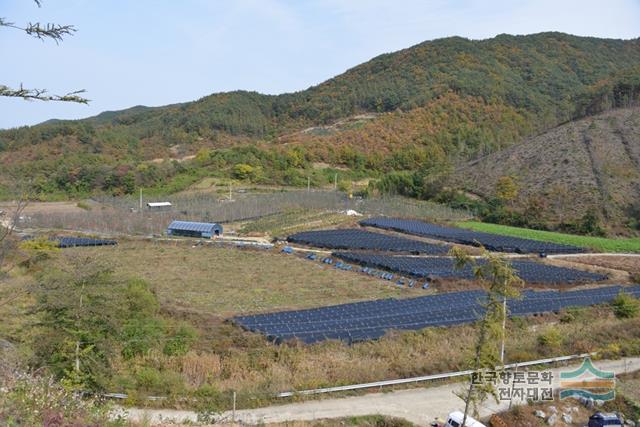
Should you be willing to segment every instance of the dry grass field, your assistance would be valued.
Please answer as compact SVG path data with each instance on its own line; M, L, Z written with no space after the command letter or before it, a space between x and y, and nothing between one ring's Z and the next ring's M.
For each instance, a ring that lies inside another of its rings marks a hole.
M121 275L143 278L150 283L164 307L225 317L235 314L311 307L382 298L423 295L425 291L418 289L401 289L383 280L343 271L298 257L280 253L275 249L245 249L204 245L195 247L192 240L171 243L142 241L123 242L114 247L76 248L62 251L61 256L70 257L81 255L97 258L111 266Z

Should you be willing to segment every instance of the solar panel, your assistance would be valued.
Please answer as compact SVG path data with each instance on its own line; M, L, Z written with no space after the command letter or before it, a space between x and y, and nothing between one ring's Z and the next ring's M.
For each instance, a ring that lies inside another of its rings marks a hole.
M114 240L96 239L91 238L73 237L56 237L51 239L58 242L58 247L63 248L79 247L100 246L111 245L115 245L118 243Z
M349 252L337 252L332 255L346 261L371 267L384 269L406 275L420 277L461 278L470 280L474 278L472 269L469 265L460 270L455 269L454 259L445 257L418 257ZM607 279L606 275L588 272L580 270L544 264L535 261L511 260L511 264L520 278L529 283L563 284L570 283L603 281ZM486 262L479 259L479 263Z
M409 330L416 330L428 327L444 327L473 322L480 318L484 311L482 303L486 295L483 291L474 290L404 299L388 299L346 304L302 310L234 317L232 321L246 329L263 334L269 339L276 342L292 339L297 339L307 343L312 343L329 339L338 339L349 343L380 338L390 329ZM611 302L622 290L640 298L640 285L629 287L611 286L564 292L523 290L521 299L508 301L508 309L511 316L524 316L557 311L568 307L587 306Z
M412 239L382 234L359 229L339 229L335 230L323 230L302 232L291 235L286 239L290 242L323 248L356 250L356 249L406 252L430 254L444 254L448 252L449 247L445 245L441 245L431 244Z
M378 217L360 221L360 225L374 227L442 240L454 243L477 246L481 245L492 251L522 253L578 253L585 252L585 249L573 246L500 235L432 224L414 220L407 220L395 218Z

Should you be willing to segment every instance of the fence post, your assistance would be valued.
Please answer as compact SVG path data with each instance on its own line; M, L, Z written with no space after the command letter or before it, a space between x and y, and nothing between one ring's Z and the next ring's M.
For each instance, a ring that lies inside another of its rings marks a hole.
M236 416L236 391L233 391L233 397L232 416L232 422L234 422L235 424Z

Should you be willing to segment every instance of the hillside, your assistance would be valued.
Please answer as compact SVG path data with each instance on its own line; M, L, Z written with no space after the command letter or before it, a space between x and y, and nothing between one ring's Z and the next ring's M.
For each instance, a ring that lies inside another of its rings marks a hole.
M542 33L525 36L502 35L486 40L470 40L457 37L428 41L394 53L381 55L323 83L300 92L274 96L242 91L210 95L194 102L151 108L139 106L78 121L49 121L43 125L0 131L0 197L8 175L30 178L33 191L44 198L105 192L114 194L129 193L137 186L152 187L168 191L178 190L204 175L231 176L237 163L250 165L252 172L237 175L258 182L304 186L313 164L320 162L349 167L356 176L375 176L396 170L428 170L436 164L441 170L456 161L490 153L557 125L600 108L610 108L601 95L611 88L601 83L616 74L640 65L640 40L615 40L573 36L560 33ZM348 121L350 125L336 132L301 132L360 115L376 113L372 120ZM175 159L197 154L195 162L158 164L155 159ZM312 176L312 185L323 185L324 176Z
M542 204L542 210L548 220L562 222L583 216L588 210L592 210L610 226L624 226L633 218L640 221L640 106L613 110L563 125L511 147L473 162L455 172L454 179L456 183L473 192L486 197L494 196L498 179L503 176L513 176L518 188L518 196L515 203L525 209L535 201Z

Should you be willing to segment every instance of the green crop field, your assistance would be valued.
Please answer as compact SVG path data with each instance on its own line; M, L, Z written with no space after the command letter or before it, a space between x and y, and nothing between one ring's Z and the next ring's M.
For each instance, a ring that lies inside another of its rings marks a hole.
M555 232L536 230L493 224L472 221L456 222L457 226L477 231L486 232L502 235L556 243L572 245L591 249L604 252L629 253L640 253L640 238L622 238L618 239L599 237L574 235Z

